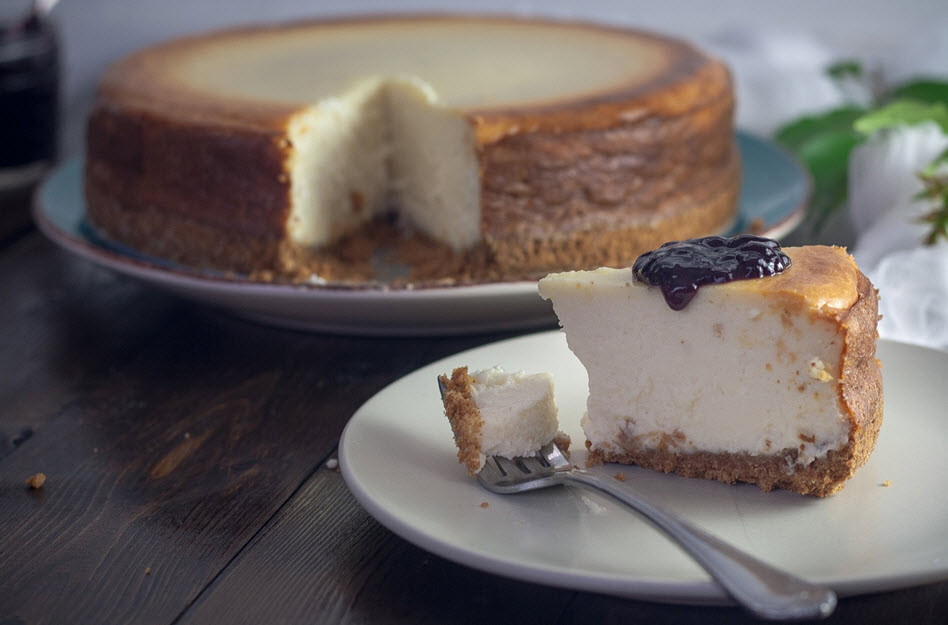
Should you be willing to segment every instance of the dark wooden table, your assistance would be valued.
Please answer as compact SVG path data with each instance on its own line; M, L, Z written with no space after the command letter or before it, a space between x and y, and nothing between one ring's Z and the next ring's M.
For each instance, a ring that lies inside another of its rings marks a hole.
M0 625L39 624L361 623L446 624L485 623L746 623L754 620L736 607L667 606L551 588L501 578L446 561L395 536L369 516L351 496L338 470L331 468L342 429L355 410L380 388L418 367L455 352L506 337L510 333L436 338L367 338L300 333L252 324L151 289L66 254L16 217L0 241ZM948 582L843 600L828 623L948 623ZM41 489L27 488L24 480L41 471L47 478ZM21 216L27 211L22 197L0 207Z

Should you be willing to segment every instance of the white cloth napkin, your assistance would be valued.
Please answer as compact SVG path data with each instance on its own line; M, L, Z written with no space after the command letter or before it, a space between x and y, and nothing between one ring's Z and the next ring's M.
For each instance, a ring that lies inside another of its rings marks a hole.
M948 350L948 244L942 242L932 247L922 244L928 229L918 218L933 206L911 199L923 188L916 175L948 146L948 137L935 123L880 131L854 150L849 163L849 199L846 208L855 243L849 248L857 262L880 292L881 337ZM738 100L737 126L768 137L783 124L802 115L824 112L846 103L867 103L871 94L856 84L839 85L827 77L825 70L831 63L850 57L805 34L728 31L703 42L705 48L727 61L733 72ZM899 49L873 59L860 59L865 67L880 79L893 85L916 76L945 76L948 72L948 40L934 32L929 34L922 33Z
M868 94L851 94L842 89L826 74L826 68L839 59L832 49L807 34L757 30L750 31L734 29L722 32L701 43L704 49L724 60L730 69L734 80L736 103L736 119L738 128L769 138L782 124L804 115L820 113L848 102L851 98L864 101Z
M852 152L849 170L849 217L857 236L854 258L880 292L880 336L948 350L948 244L942 241L933 246L922 243L929 230L919 219L934 207L930 202L912 199L923 187L916 173L926 168L948 145L948 137L936 123L927 123L878 132Z

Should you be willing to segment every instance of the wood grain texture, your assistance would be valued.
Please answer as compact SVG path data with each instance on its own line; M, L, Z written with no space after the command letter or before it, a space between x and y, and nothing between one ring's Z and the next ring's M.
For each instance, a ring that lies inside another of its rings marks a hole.
M27 439L64 405L123 365L124 360L141 349L182 305L179 301L81 261L75 261L35 233L12 243L0 254L0 292L5 300L0 309L0 368L3 378L0 388L0 458Z
M140 622L168 623L232 557L286 499L336 441L331 423L311 422L302 411L275 412L281 386L295 380L276 364L249 372L234 364L233 354L224 349L204 350L192 332L195 326L182 318L172 334L161 337L144 356L83 398L72 403L0 465L0 509L5 525L15 526L5 537L6 547L0 555L0 613L12 613L31 623L124 623L138 615ZM22 486L23 476L40 470L48 479L41 491L27 492ZM180 355L190 346L197 348L185 365ZM37 589L47 596L43 602L33 601Z
M298 334L245 323L166 297L58 253L36 235L4 251L0 264L0 284L17 295L16 306L1 309L5 323L2 396L7 402L0 418L4 431L14 433L24 421L34 434L20 436L0 463L0 622L11 617L30 623L168 623L178 616L288 499L333 448L349 415L372 394L397 377L454 347L445 341L368 340ZM43 489L27 490L23 480L39 471L48 477ZM460 340L460 347L474 346L478 339Z
M369 360L327 362L326 351L358 357L363 348L346 339L301 337L214 316L191 314L181 316L128 366L74 402L0 464L0 518L10 527L0 559L0 613L15 614L32 623L124 623L136 615L146 623L164 623L186 607L290 496L334 446L351 411L387 381L391 365ZM22 485L25 477L40 470L47 475L47 483L41 491L27 492ZM36 589L49 596L42 602L32 601Z
M555 622L573 593L498 577L462 567L430 554L398 538L376 523L351 497L338 470L320 469L289 504L179 622L184 625L227 622L232 624L269 622L276 613L284 623L449 623L458 624Z

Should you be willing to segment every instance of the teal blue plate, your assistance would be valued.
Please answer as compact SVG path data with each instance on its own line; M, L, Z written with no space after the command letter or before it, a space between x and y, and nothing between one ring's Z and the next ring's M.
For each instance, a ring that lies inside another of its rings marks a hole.
M756 221L763 226L759 233L772 238L779 239L785 236L802 221L811 191L811 181L807 172L801 165L779 146L750 134L738 132L737 138L743 169L743 177L738 220L733 229L734 233L751 230L751 224Z
M356 288L327 284L290 285L259 282L245 277L194 269L162 259L145 256L123 246L101 240L85 222L81 160L77 158L66 162L52 172L38 189L33 213L38 227L54 242L80 257L177 294L221 308L250 319L291 328L351 334L384 335L436 335L556 326L556 321L549 304L538 297L535 282L496 283L445 287L396 289L375 283ZM739 131L737 138L744 170L739 215L731 231L753 231L774 238L782 238L802 220L810 190L809 177L796 161L770 142Z

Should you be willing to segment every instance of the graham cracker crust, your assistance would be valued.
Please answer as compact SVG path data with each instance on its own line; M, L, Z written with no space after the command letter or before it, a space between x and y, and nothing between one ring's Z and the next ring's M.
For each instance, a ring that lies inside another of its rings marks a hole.
M445 374L438 377L445 390L443 398L445 413L450 423L458 449L457 456L460 463L465 465L469 475L475 476L481 467L480 433L483 426L483 418L472 397L473 378L468 374L468 367L464 366L454 369L449 379Z

